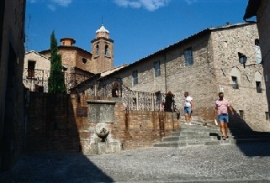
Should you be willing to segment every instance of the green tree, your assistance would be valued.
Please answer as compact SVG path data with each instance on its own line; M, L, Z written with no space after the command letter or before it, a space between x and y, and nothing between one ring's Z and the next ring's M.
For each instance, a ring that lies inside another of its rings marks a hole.
M56 41L54 30L51 35L51 41L50 45L51 57L50 61L51 61L50 75L48 81L48 92L51 93L66 93L66 88L64 80L64 74L62 71L62 66L61 55L56 52L58 52L57 43L57 39Z

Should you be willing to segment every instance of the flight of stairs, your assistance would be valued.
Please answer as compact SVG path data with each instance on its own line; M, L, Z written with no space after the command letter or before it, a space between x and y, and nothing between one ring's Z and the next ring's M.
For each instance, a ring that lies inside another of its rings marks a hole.
M234 144L251 141L270 141L270 132L255 132L250 129L246 128L240 128L233 125L229 128L228 133L229 138L224 141L221 137L221 133L218 126L213 125L215 124L209 125L204 126L202 122L197 120L193 121L193 125L189 125L181 124L181 129L178 131L172 133L171 136L163 137L161 142L154 144L154 147L181 147L199 145L223 145Z

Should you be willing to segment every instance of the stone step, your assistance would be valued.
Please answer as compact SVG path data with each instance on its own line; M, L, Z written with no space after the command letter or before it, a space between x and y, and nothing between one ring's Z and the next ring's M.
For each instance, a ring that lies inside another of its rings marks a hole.
M161 142L153 145L155 146L153 147L180 147L200 145L220 145L235 144L248 142L253 141L269 141L270 143L270 133L256 132L249 130L233 129L229 129L228 134L229 138L225 140L224 141L221 137L221 133L218 126L204 126L201 124L188 125L182 124L181 127L180 131L174 132L169 136L167 137L163 137Z
M209 132L205 131L206 132L202 131L194 132L190 132L182 131L184 132L180 131L178 136L194 136L192 137L197 136L216 136L220 134L221 133L215 132L217 133L213 132ZM173 135L176 136L178 135Z
M175 141L190 140L216 140L218 139L217 136L168 136L170 137L166 137L162 138L162 142Z
M226 145L231 144L236 142L233 140L207 140L205 141L179 141L175 142L177 141L169 142L163 142L155 144L154 143L154 147L182 147L189 146L206 145Z
M172 133L171 135L174 136L179 136L182 132L182 134L191 133L195 133L193 134L197 133L199 135L204 135L202 134L206 135L205 134L207 135L214 136L221 133L219 130L201 130L185 129L181 130L183 129L180 130L182 131L177 131ZM229 131L228 134L232 135Z
M181 126L180 130L183 131L212 131L217 132L215 131L220 131L220 129L219 128L205 127L189 127L183 126L185 127Z

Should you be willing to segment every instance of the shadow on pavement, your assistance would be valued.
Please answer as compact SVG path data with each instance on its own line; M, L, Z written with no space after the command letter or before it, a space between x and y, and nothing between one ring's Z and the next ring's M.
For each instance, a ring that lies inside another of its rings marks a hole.
M113 182L112 178L108 176L98 167L94 164L84 155L80 153L36 153L34 154L26 155L21 158L16 165L11 173L9 180L17 183L22 182L84 182Z
M76 115L74 112L74 107L70 95L62 94L34 93L30 93L30 102L26 109L28 118L26 124L24 153L10 172L6 173L1 173L3 178L0 177L0 182L14 182L18 183L23 182L58 182L113 182L112 178L108 176L98 167L87 158L82 152L82 148L78 126L76 122Z
M241 116L235 110L234 112L234 117L230 116L230 123L228 124L229 130L231 133L233 137L238 148L242 151L244 155L249 156L270 156L270 132L260 132L252 130L245 120L241 118Z

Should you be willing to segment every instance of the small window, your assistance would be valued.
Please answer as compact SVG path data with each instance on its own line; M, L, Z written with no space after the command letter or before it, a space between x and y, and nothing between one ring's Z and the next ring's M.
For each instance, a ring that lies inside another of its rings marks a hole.
M244 119L244 111L243 110L239 110L239 114L241 119Z
M262 93L261 82L260 81L256 81L256 87L257 93Z
M155 78L156 77L160 76L160 62L158 61L156 62L154 62Z
M99 55L99 45L96 45L96 55Z
M36 62L34 61L28 61L28 77L32 77L31 78L35 77L35 66Z
M109 56L109 48L107 44L105 47L105 55L108 56Z
M184 50L185 65L186 66L191 66L193 63L193 58L192 49L190 48Z
M82 63L85 64L87 63L87 59L86 58L82 58Z
M258 64L261 64L262 60L261 51L260 46L259 39L255 39L255 54L257 61Z
M137 84L138 84L138 71L136 70L132 72L132 74L133 86Z
M232 77L232 88L235 89L239 89L239 87L237 77L233 76Z
M132 105L135 106L137 105L137 99L136 98L132 98L133 100L132 101Z
M269 112L265 112L266 120L269 120Z

